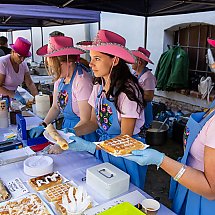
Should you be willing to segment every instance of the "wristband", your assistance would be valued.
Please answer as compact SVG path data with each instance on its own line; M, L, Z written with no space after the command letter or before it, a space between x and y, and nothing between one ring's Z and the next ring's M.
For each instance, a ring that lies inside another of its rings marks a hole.
M184 164L174 178L175 181L178 181L182 176L186 170L187 166L185 165Z
M44 121L40 124L43 125L46 129L47 125Z

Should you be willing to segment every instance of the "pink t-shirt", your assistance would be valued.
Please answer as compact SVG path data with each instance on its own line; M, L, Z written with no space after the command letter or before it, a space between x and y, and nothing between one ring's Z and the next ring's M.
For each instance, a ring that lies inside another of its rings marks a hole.
M139 78L139 83L143 90L155 90L156 84L156 79L154 75L152 74L150 70L146 72Z
M3 86L4 87L9 90L16 90L19 85L23 83L25 74L26 73L29 71L27 66L26 62L22 62L19 66L19 70L18 73L15 72L11 63L10 58L10 54L2 57L0 57L0 74L6 75L5 76L5 80Z
M152 74L150 70L149 70L143 74L138 80L139 84L142 88L144 90L155 90L156 84L156 79L154 75ZM134 73L135 75L135 70Z
M137 106L136 102L129 100L125 93L121 93L119 96L118 100L120 111L121 109L122 113L117 112L119 123L121 123L121 118L135 118L136 120L136 122L133 135L138 134L140 131L140 129L143 125L145 121L144 112L143 110L140 114L136 111ZM100 89L100 85L98 84L93 86L93 90L88 102L94 109L95 107L95 102L98 95L98 93Z
M78 75L78 73L77 72L73 82L72 89L72 107L73 111L76 115L80 117L79 109L78 106L78 102L88 100L91 94L93 88L92 81L92 77L90 74L83 70L83 75ZM54 85L54 91L58 91L58 86L60 82L61 79L60 79L56 81Z
M215 148L215 140L214 142L215 134L214 130L215 126L215 115L209 119L203 127L191 147L190 152L188 158L188 165L194 168L199 170L204 171L204 147L207 146L213 148Z

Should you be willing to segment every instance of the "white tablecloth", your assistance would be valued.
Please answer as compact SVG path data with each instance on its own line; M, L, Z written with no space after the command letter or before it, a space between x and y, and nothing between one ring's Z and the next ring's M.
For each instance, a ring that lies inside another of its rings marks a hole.
M90 187L86 186L86 182L82 180L86 175L86 169L90 167L102 163L92 155L86 152L76 152L68 151L58 155L50 155L54 160L54 170L59 172L68 179L74 181L77 185L82 185L86 188L88 192L98 204L101 204L110 201L101 197L101 196L96 194L96 191L91 189ZM27 181L31 177L26 175L23 171L23 161L3 166L0 166L0 177L3 181L7 181L17 177L21 179L29 190L31 192L33 192L32 188L28 185ZM174 213L163 205L162 204L160 210L158 211L158 215L172 215L176 213ZM150 196L146 193L142 191L132 184L130 184L129 193L135 190L139 190L145 197L149 198Z

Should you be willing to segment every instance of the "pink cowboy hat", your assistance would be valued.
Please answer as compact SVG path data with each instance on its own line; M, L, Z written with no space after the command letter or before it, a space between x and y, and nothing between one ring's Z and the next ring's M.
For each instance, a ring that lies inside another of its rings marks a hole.
M211 46L215 47L215 40L208 38L207 41Z
M148 63L154 64L149 58L151 53L146 49L142 47L139 47L138 50L132 50L133 55L144 60L145 61L150 62Z
M31 52L29 51L31 46L31 44L27 39L20 37L18 37L15 42L14 44L10 44L10 47L17 53L21 56L25 57L29 57L31 56Z
M106 30L99 30L95 39L93 40L95 41L83 41L78 43L77 45L86 50L92 50L97 51L115 56L116 56L126 61L127 62L132 64L135 63L135 58L131 52L130 50L125 47L126 41L123 37L113 32Z
M55 36L53 37L49 37L49 42L48 44L43 46L36 51L37 55L42 56L49 57L53 57L67 55L79 55L85 53L85 51L80 49L73 46L73 40L71 37L61 36Z

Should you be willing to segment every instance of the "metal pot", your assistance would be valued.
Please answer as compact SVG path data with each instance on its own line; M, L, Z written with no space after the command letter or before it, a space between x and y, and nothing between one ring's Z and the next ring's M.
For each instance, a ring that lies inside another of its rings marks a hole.
M167 141L168 133L169 126L166 124L162 125L163 122L159 121L153 121L152 124L151 128L149 128L146 132L146 144L151 145L163 145Z

